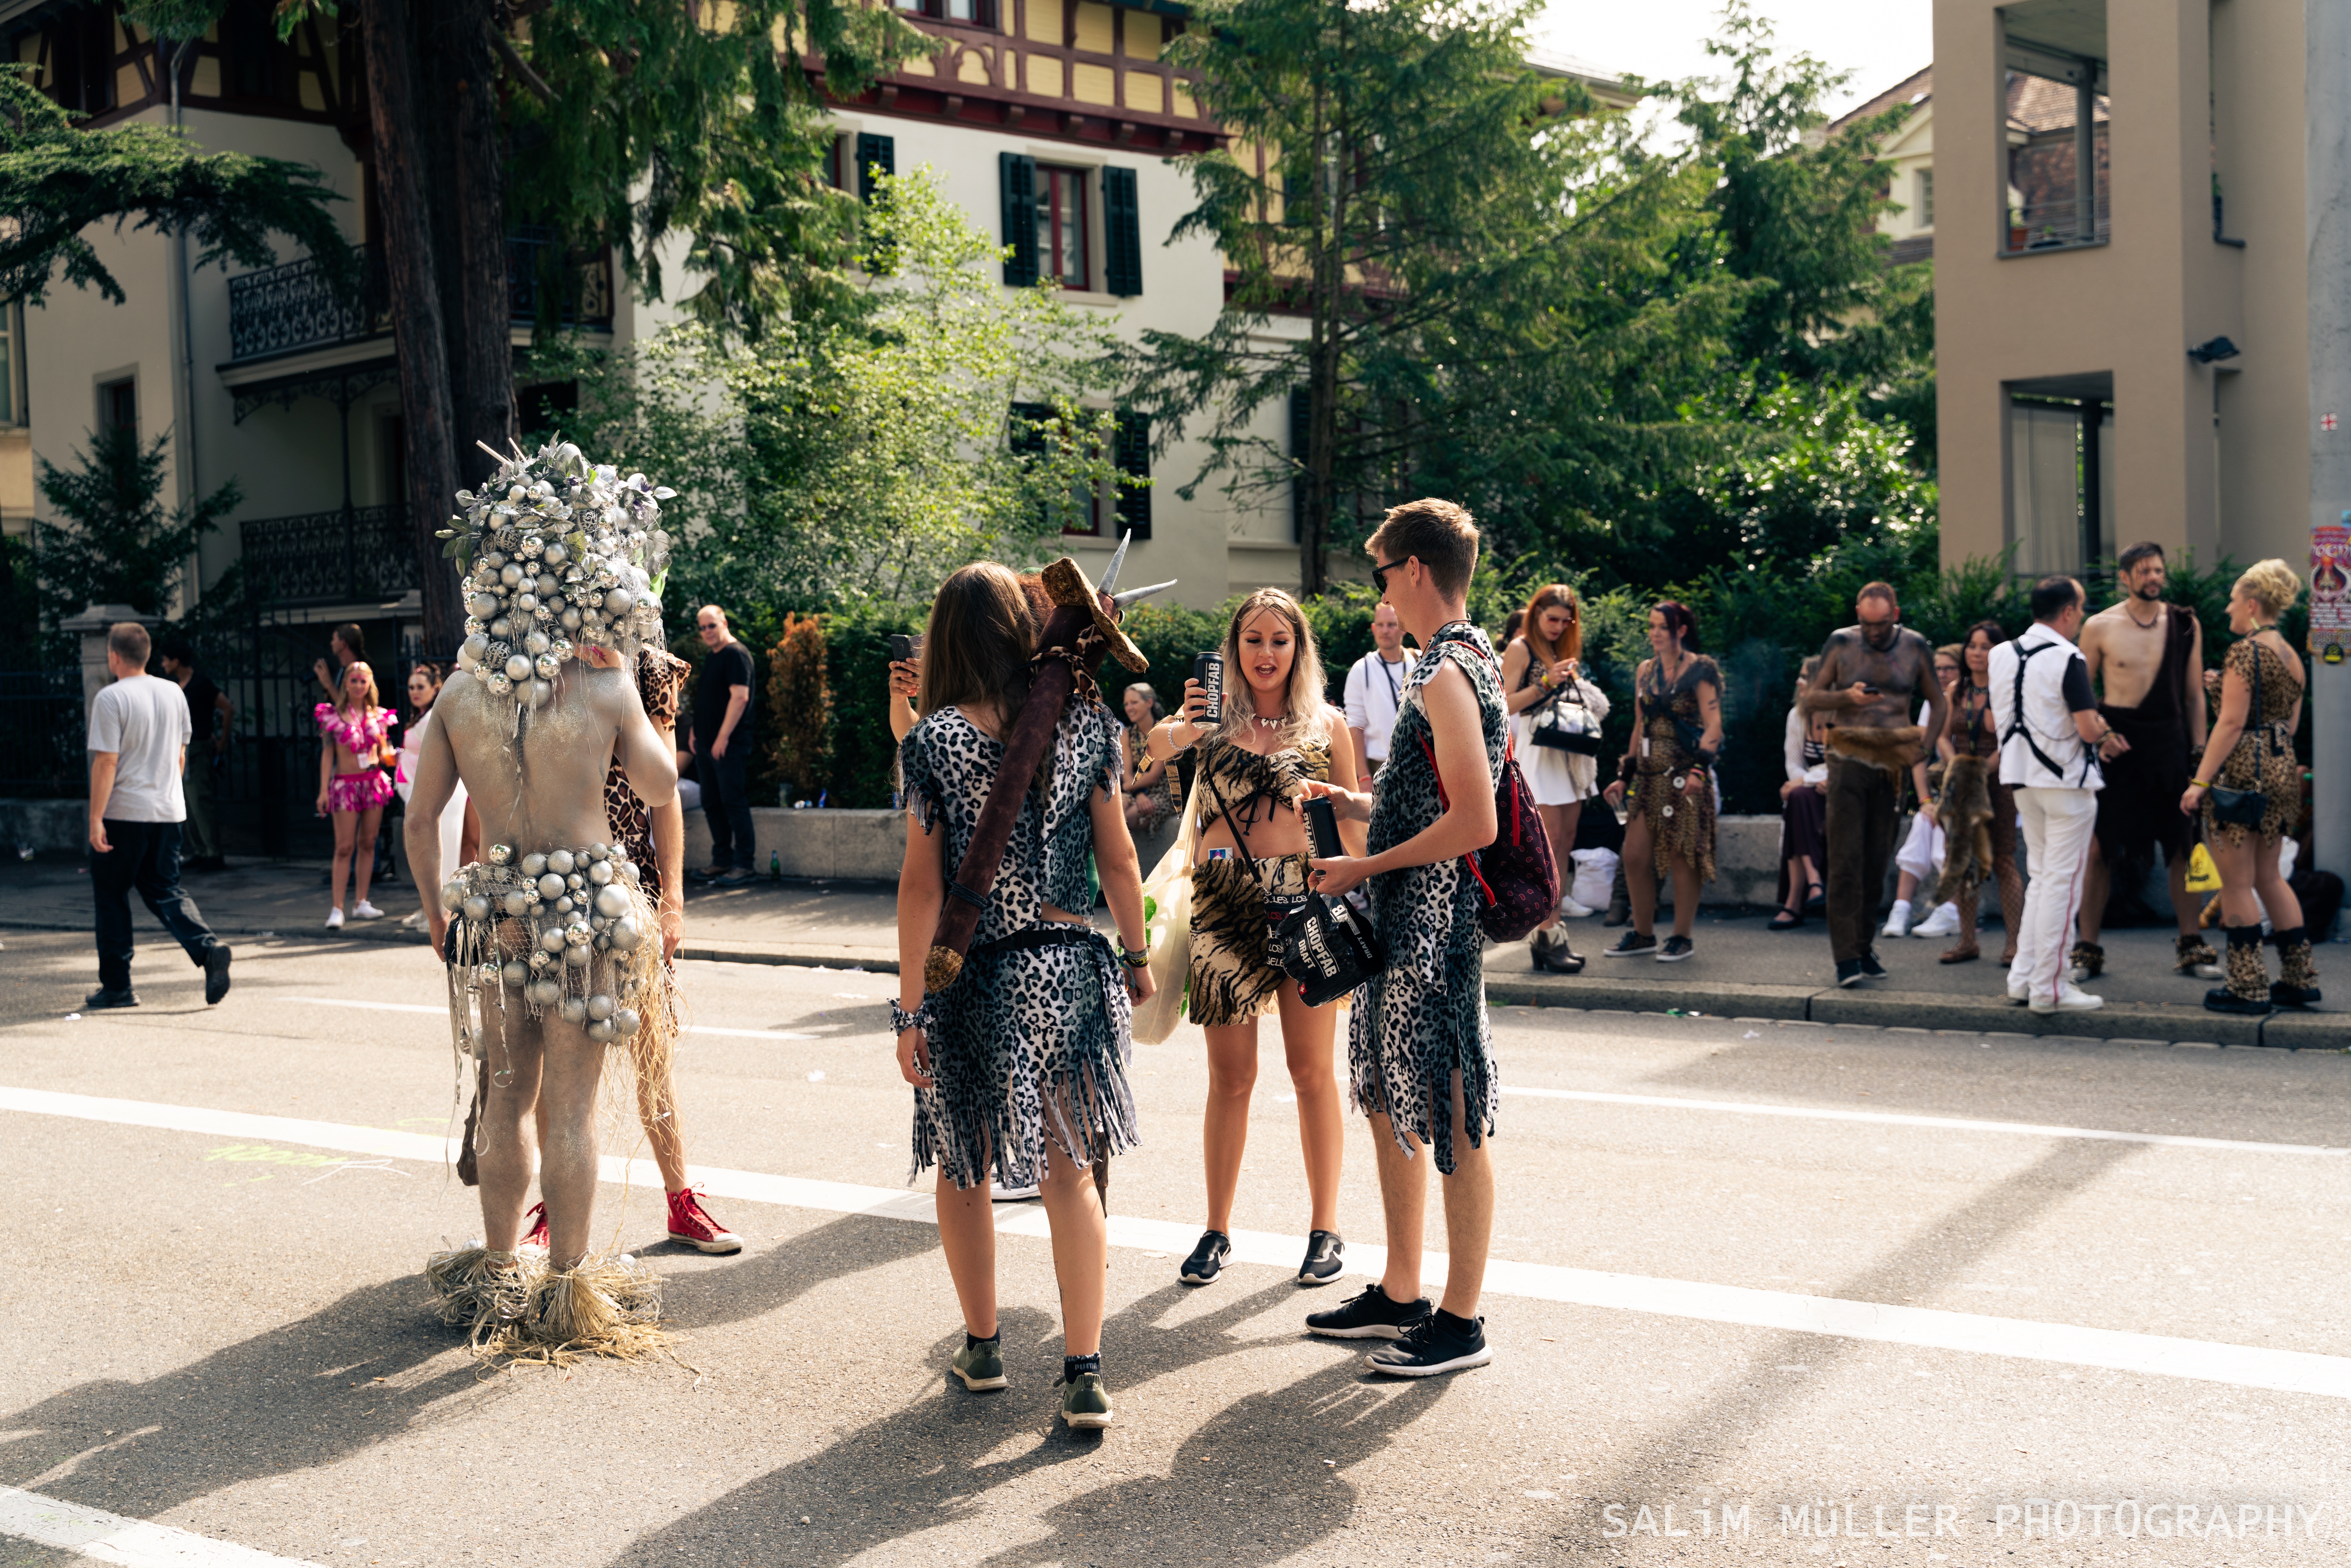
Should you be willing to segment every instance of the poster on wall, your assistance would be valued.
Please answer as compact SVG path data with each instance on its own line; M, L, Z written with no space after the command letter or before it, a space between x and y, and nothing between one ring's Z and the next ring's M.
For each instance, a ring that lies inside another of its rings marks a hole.
M2343 663L2346 644L2351 643L2351 512L2345 512L2341 523L2313 527L2310 559L2311 586L2308 650L2332 665Z

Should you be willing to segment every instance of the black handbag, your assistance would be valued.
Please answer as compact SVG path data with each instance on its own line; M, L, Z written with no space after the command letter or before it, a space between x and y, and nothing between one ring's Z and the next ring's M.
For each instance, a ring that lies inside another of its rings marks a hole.
M1573 680L1546 704L1528 735L1531 745L1587 756L1597 756L1604 745L1599 724L1581 699L1578 681ZM1577 712L1573 728L1562 710L1562 702L1573 706Z
M2260 830L2270 805L2266 793L2259 789L2238 789L2220 787L2216 783L2207 790L2213 821L2219 824ZM2266 764L2270 744L2270 725L2261 717L2261 660L2256 648L2249 720L2260 727L2262 761Z
M1278 967L1299 987L1309 1006L1321 1007L1349 994L1388 967L1384 949L1366 918L1344 900L1309 890L1301 904L1277 924L1270 934L1271 954ZM1262 886L1256 863L1212 777L1206 780L1219 814L1232 830L1236 845L1251 879Z

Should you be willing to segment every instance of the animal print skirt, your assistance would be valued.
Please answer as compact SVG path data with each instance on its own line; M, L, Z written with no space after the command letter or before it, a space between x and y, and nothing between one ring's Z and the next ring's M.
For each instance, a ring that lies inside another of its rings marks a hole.
M1273 1009L1280 987L1292 983L1274 960L1271 927L1302 904L1308 892L1306 855L1259 858L1254 866L1237 857L1205 861L1192 866L1192 909L1186 1002L1191 1021L1206 1026L1233 1025Z
M1081 1169L1139 1145L1139 1128L1128 1077L1132 1056L1132 1006L1120 963L1106 938L1087 925L1040 933L1026 932L973 949L955 983L932 997L933 1022L927 1035L934 1086L915 1091L911 1179L935 1163L959 1187L973 1187L994 1178L1007 1186L1034 1186L1044 1173L1048 1140Z

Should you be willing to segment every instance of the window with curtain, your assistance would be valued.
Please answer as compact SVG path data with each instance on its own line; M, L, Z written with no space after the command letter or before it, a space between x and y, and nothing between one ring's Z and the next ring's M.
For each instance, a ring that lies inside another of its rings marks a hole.
M1040 165L1036 170L1037 266L1041 276L1050 276L1071 289L1086 289L1092 285L1087 252L1087 170Z

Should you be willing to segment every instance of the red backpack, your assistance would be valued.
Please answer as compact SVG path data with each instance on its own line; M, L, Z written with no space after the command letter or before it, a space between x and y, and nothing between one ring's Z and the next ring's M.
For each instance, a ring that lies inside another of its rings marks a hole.
M1461 857L1481 893L1480 928L1496 943L1515 943L1552 917L1557 909L1561 890L1557 865L1546 831L1514 757L1514 743L1506 740L1505 758L1494 788L1498 835L1489 846ZM1441 810L1450 810L1441 774L1437 779ZM1420 743L1434 773L1437 771L1432 749L1425 737Z

